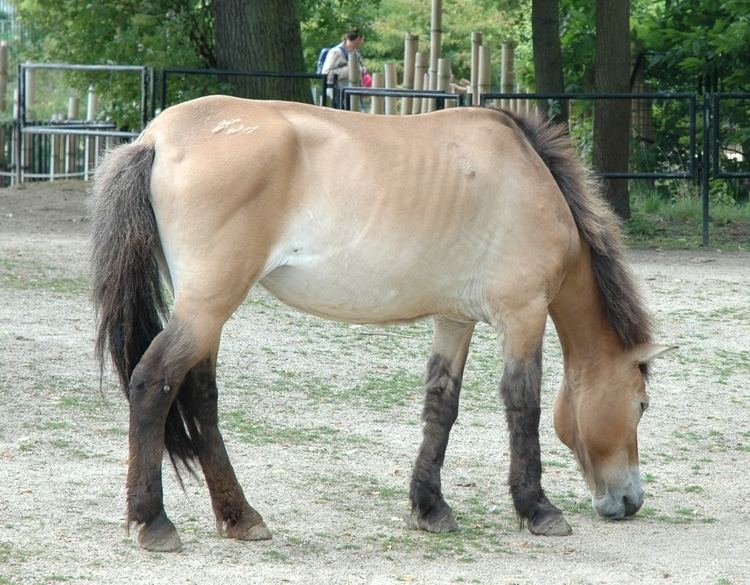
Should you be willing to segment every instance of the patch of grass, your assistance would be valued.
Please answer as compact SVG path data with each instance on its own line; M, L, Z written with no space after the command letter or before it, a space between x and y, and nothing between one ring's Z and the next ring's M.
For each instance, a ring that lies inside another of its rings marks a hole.
M717 519L700 514L696 509L685 507L676 508L672 513L668 513L660 512L653 508L645 507L638 512L638 516L645 519L649 519L661 523L678 525L689 524L699 522L705 524L709 524L714 523Z
M7 542L0 542L0 563L5 564L9 562L12 553L14 548L12 544Z
M291 559L288 555L281 551L277 549L271 549L263 552L263 557L270 562L283 563L290 563Z
M694 188L688 187L675 196L666 198L652 190L633 189L631 193L631 219L625 224L626 238L630 244L639 247L657 247L671 249L695 248L701 246L702 230L702 200ZM729 250L748 250L750 239L750 204L737 204L712 192L713 197L709 208L709 239L711 248Z
M278 444L299 445L313 443L328 444L339 439L340 432L336 429L326 426L310 427L306 428L273 426L250 419L245 412L235 410L226 414L222 423L225 428L235 433L242 442L253 445Z
M420 390L423 384L422 376L402 370L398 370L388 375L376 374L371 375L363 382L353 387L348 391L355 400L361 400L370 410L385 411L398 407L406 406L415 396ZM419 396L421 402L421 392Z

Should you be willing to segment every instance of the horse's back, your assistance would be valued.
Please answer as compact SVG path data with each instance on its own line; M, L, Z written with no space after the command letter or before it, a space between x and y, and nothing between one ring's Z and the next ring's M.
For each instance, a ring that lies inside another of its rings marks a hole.
M231 260L235 296L258 279L285 302L324 316L353 321L394 321L438 312L487 321L487 295L501 296L522 277L531 285L556 287L577 235L570 213L549 171L506 117L483 109L463 109L411 117L389 117L361 115L284 102L260 102L212 96L167 109L151 124L144 138L157 146L151 194L174 285L205 278L205 271L222 274L216 263Z

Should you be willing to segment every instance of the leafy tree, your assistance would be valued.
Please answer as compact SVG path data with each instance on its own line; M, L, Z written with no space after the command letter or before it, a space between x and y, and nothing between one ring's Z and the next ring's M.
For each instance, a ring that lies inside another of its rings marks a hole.
M644 11L643 18L636 21L634 27L635 34L652 54L650 58L650 72L668 87L675 89L695 89L700 84L709 89L712 83L705 84L706 80L719 80L724 90L746 90L750 85L750 69L746 66L750 59L750 12L747 0L662 0L658 2L651 0L649 10Z
M709 0L663 0L659 2L650 2L651 6L635 24L635 36L649 50L647 74L651 84L666 90L731 91L749 91L750 85L750 17L747 0L724 0L720 2ZM747 99L722 101L721 117L717 122L722 126L722 153L730 156L722 160L722 166L730 170L748 170L747 162L750 158L750 104ZM674 144L680 145L682 159L687 157L685 140L673 135L675 126L674 116L669 112L660 112L656 119L658 136L664 138L662 148L674 148ZM735 199L746 199L750 188L747 181L731 183L728 188Z
M135 64L155 67L178 66L204 67L214 65L212 20L208 6L209 0L120 0L116 2L81 2L77 0L18 0L19 18L37 41L23 48L21 58L25 60L85 64ZM137 128L140 120L140 80L133 74L107 74L98 73L68 75L65 81L83 95L90 84L95 85L102 106L98 116L115 120L119 126ZM191 97L195 91L183 93L180 97Z

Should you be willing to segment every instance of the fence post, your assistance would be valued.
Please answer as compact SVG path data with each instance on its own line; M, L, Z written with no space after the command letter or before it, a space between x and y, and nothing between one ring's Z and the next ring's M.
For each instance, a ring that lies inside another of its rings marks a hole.
M513 93L514 85L514 46L512 42L507 41L502 44L502 57L501 80L501 93ZM506 100L508 99L502 101L502 107L506 109L512 109L512 102L517 100Z
M438 83L437 90L446 93L449 87L451 76L451 62L447 59L441 58L438 62ZM453 104L451 100L443 100L443 107L451 107Z
M94 150L95 142L92 136L86 136L85 141L86 139L84 150L84 180L88 182L90 175L90 170L94 164L95 154ZM87 100L87 108L86 121L91 122L95 121L96 117L97 98L96 97L94 86L90 85L88 89Z
M0 112L4 112L6 108L6 99L8 75L8 42L3 40L4 41L0 41Z
M415 87L415 72L416 56L418 47L419 39L418 35L408 34L405 37L405 52L404 63L403 86L406 89L411 89ZM412 108L412 102L411 98L404 98L402 101L401 114L406 115L411 114Z
M371 106L371 113L377 115L382 115L384 112L384 98L380 96L373 96ZM384 86L384 74L381 72L373 72L372 77L372 89L382 89Z
M471 105L478 106L479 104L479 92L478 88L479 82L479 53L482 42L482 32L474 31L471 36L471 64L470 85Z
M427 58L425 53L421 52L417 52L415 58L415 71L414 90L420 91L427 88L424 87L425 73L427 66ZM422 98L414 98L412 105L412 114L419 114L422 110Z
M442 17L442 0L432 0L431 9L431 28L430 51L429 82L429 90L435 90L437 86L438 66L438 61L441 55L442 29L441 31Z
M35 100L35 70L30 68L25 69L25 84L24 107L27 114L31 109Z
M490 52L489 47L483 46L479 46L478 73L478 89L477 93L478 99L481 99L481 95L488 93L491 87L491 73Z
M354 51L349 53L348 60L349 84L350 87L359 87L361 84L361 74L359 66L360 64L356 54ZM354 96L350 95L350 111L361 111L361 96Z
M397 75L396 64L392 62L390 63L386 63L384 67L385 83L385 89L396 89L398 84ZM398 113L398 109L397 98L391 97L387 97L385 100L385 115L394 115Z

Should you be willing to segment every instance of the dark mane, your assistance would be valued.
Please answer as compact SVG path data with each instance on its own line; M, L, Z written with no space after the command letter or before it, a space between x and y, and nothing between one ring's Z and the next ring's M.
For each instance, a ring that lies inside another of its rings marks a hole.
M631 273L624 260L620 221L600 194L600 190L572 147L565 126L543 121L537 118L525 117L505 111L550 170L565 198L583 240L590 246L592 267L607 319L625 348L630 348L639 344L651 342L653 328L650 316L645 309Z

